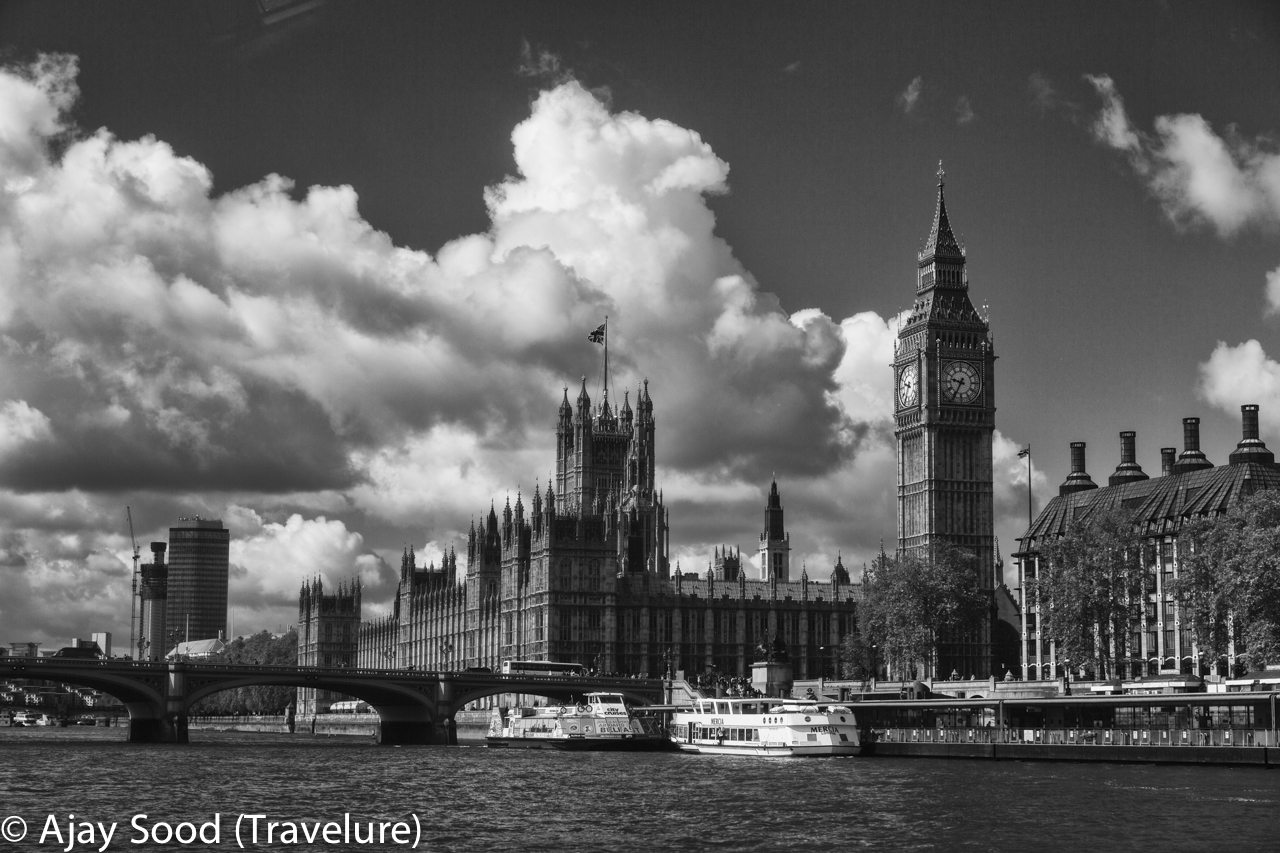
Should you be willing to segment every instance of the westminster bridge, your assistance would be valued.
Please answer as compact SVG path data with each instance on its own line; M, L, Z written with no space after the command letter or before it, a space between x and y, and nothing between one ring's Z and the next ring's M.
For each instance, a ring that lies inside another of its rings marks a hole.
M508 675L486 672L431 672L411 670L133 661L0 656L0 678L50 681L95 689L121 700L129 714L129 742L188 742L187 722L189 709L200 700L221 691L251 686L282 686L334 691L365 701L379 716L379 742L385 744L456 744L455 713L479 698L502 694L535 695L566 702L590 691L616 692L638 705L663 702L663 682L658 679Z

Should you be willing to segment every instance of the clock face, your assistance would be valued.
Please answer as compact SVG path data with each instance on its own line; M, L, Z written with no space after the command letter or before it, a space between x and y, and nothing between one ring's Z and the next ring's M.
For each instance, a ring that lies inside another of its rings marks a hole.
M905 408L915 405L918 399L919 387L919 379L918 366L913 363L903 368L899 374L898 397L900 407Z
M942 377L942 395L945 400L960 403L969 403L974 401L978 396L981 390L981 379L977 369L972 363L963 361L956 361L945 364Z

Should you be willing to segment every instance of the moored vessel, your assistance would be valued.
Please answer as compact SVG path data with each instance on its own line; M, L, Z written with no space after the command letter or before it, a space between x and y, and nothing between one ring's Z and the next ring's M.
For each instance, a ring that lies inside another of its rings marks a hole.
M767 698L697 698L691 706L673 711L668 731L672 742L683 751L707 754L734 754L776 757L858 755L861 750L861 741L854 713L849 707L820 701Z
M562 749L567 750L636 750L669 749L671 745L657 719L632 714L619 693L593 692L584 695L582 701L570 704L494 709L486 742L491 747Z

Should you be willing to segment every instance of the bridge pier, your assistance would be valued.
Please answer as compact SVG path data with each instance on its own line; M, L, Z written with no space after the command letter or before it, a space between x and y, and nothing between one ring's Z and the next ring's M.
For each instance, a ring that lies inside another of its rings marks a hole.
M185 744L189 742L188 721L185 715L179 716L171 715L162 718L131 716L129 720L129 728L128 743L170 743Z
M455 720L451 717L447 717L435 726L436 743L452 746L457 746L458 742L456 724Z
M384 720L379 723L378 743L384 745L416 745L431 744L436 742L433 737L433 726L430 722L397 720Z

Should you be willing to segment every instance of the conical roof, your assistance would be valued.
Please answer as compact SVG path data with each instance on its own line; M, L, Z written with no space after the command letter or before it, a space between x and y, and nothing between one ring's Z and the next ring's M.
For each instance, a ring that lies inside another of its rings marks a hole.
M945 204L944 189L944 171L939 161L937 200L931 230L919 257L920 263L925 263L937 258L964 261L964 251L957 240L950 224Z

